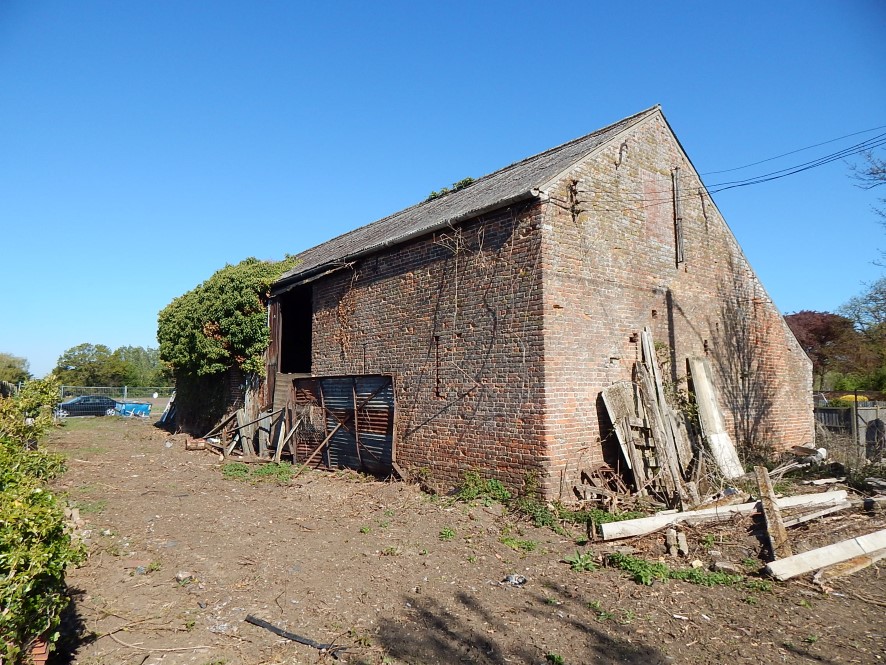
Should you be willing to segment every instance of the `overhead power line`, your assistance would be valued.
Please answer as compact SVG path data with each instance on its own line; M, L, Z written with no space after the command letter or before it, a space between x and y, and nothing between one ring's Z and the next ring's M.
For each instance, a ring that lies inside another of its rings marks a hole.
M808 146L794 150L772 157L764 159L741 166L720 170L701 173L702 176L726 173L744 169L788 156L794 154L839 141L855 136L880 130L886 128L886 124L876 127L856 132Z
M713 193L770 181L803 172L841 159L873 150L886 144L886 132L867 140L810 161L782 169L740 180L718 183L708 186L709 193Z

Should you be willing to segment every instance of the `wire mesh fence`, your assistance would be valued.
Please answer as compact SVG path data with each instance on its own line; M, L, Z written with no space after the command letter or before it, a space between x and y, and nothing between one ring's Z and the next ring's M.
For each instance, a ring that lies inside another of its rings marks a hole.
M60 390L60 399L54 411L55 418L63 418L81 416L130 416L149 417L154 413L162 413L171 400L175 387L165 386L144 387L120 386L62 386Z
M169 399L176 388L170 386L152 387L112 386L62 386L60 390L60 396L62 400L80 396L102 396L124 401L134 399L146 399L150 398L157 399L164 398Z

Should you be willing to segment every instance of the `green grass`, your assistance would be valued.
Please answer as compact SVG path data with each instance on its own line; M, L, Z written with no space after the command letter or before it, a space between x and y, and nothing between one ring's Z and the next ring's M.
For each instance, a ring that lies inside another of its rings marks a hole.
M537 541L526 539L520 539L508 536L504 536L500 538L500 542L505 545L516 551L527 553L535 551L538 545Z
M672 569L662 562L652 562L628 555L617 553L608 554L607 560L608 564L629 574L635 582L646 585L651 585L656 581L665 581L673 579L709 587L718 586L730 586L742 583L751 584L765 581L746 581L745 576L705 570L701 568L679 569Z
M223 465L222 470L223 478L227 480L247 480L250 476L250 470L248 465L240 462L231 462Z
M259 482L268 481L283 485L288 484L296 472L298 468L286 462L277 463L273 462L252 465L239 462L230 462L223 465L222 474L226 480L237 480Z
M511 499L511 494L499 480L493 479L484 479L477 472L470 471L465 473L461 486L456 496L461 501L469 502L480 499L487 503L495 502L506 503Z
M74 506L78 508L81 515L94 514L98 514L104 511L108 504L108 500L103 499L91 501L76 501Z
M451 541L455 538L456 534L455 530L450 527L444 527L439 533L439 539L442 541Z

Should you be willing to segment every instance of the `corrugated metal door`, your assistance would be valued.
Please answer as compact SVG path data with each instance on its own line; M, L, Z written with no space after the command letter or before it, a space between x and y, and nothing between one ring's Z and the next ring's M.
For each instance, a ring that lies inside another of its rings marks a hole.
M311 402L322 409L326 436L338 427L323 452L323 461L328 467L357 469L379 474L391 474L394 457L394 390L392 377L380 375L358 375L339 377L313 377L294 380L294 389L300 403Z

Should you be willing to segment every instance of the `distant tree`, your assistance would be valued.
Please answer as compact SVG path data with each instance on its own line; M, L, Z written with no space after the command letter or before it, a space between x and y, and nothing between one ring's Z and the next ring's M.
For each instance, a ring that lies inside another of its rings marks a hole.
M852 298L839 309L840 313L852 320L858 330L867 335L874 337L883 335L886 322L886 276L881 278L869 285L867 291L858 296Z
M155 386L164 385L169 382L169 377L159 358L159 349L147 347L133 346L124 346L115 350L114 354L126 367L127 380L126 385L135 386Z
M28 360L24 358L5 353L0 353L0 381L5 381L11 383L17 383L25 381L31 378Z
M63 385L88 386L118 386L127 385L133 377L127 365L107 346L99 344L84 343L67 350L59 357L56 367L53 372Z
M826 375L830 372L852 373L858 370L857 365L862 362L865 355L863 338L855 328L851 319L835 313L805 310L784 316L786 322L802 347L812 361L814 384L819 390L823 387Z
M859 187L869 190L886 184L886 162L870 151L862 154L864 165L855 165L851 166L852 176L857 182ZM879 198L880 206L875 206L874 209L879 216L884 218L884 224L886 224L886 198Z

